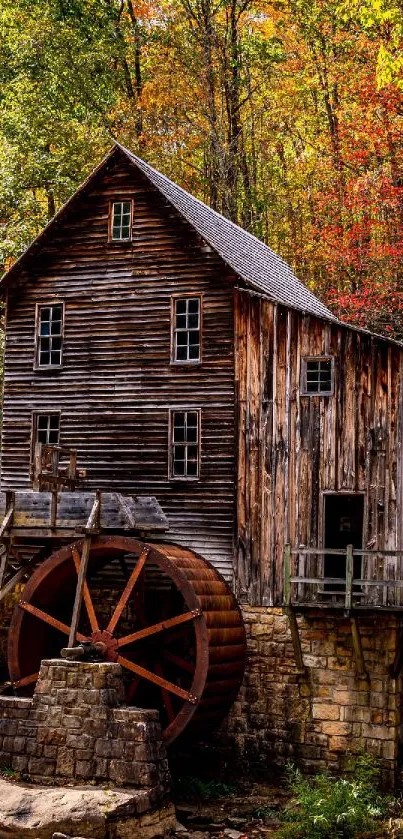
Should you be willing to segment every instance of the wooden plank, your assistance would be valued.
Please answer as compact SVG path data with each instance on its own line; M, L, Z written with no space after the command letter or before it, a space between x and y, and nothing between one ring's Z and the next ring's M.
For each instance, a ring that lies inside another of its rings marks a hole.
M16 491L15 496L15 508L12 527L18 530L47 530L51 529L52 492L23 492ZM60 530L83 531L93 508L96 498L96 492L75 491L58 493L56 528ZM136 522L136 530L147 531L165 532L169 527L167 519L155 497L151 496L143 496L135 498L125 497L125 504L131 516ZM102 496L101 526L103 530L130 530L127 517L113 492L104 492ZM0 516L6 514L6 498L3 491L0 495Z
M4 550L1 556L0 565L0 592L1 592L6 571L8 559L9 557L9 547L7 546Z
M136 530L136 522L133 514L127 502L127 501L121 493L117 493L116 495L119 504L122 510L131 529Z

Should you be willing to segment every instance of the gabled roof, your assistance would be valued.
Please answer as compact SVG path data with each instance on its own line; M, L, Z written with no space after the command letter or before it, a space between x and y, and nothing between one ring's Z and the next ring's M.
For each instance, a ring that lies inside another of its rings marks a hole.
M124 147L116 143L112 150L67 203L61 209L19 259L2 278L0 287L4 287L28 259L34 255L52 232L57 224L79 197L90 185L93 178L100 172L117 150L124 154L146 177L153 185L240 278L247 285L273 301L294 309L300 310L328 320L338 320L324 304L299 281L290 268L279 256L257 238L224 217L193 196Z
M260 240L209 207L176 184L124 147L117 144L164 196L192 226L207 243L211 246L245 283L276 302L326 319L337 320L325 305L299 281L285 261Z

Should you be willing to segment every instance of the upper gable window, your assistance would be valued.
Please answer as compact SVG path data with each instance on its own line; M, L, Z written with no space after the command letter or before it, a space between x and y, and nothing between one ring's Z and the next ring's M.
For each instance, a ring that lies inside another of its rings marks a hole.
M188 298L174 298L173 305L172 362L199 362L201 359L201 297L192 297Z
M47 368L60 367L62 363L63 330L64 324L64 305L61 303L38 307L37 320L36 351L36 366L39 368Z
M332 357L310 357L301 359L301 374L302 378L301 385L301 394L312 396L316 395L323 396L328 396L333 394L334 386L334 365Z
M129 241L131 238L132 216L132 201L124 201L112 202L110 238L114 241Z

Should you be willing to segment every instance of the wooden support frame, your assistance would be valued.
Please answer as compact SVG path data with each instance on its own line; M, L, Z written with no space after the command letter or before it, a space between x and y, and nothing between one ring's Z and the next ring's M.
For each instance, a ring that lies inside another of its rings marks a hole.
M362 645L361 635L360 634L357 619L355 616L350 616L351 629L354 654L358 675L363 678L369 680L369 676L366 668Z
M306 668L303 659L302 649L298 625L296 615L291 604L291 546L287 544L284 551L284 612L288 618L295 659L297 667L297 673L300 675L306 675Z
M295 611L290 607L285 607L284 612L287 616L289 623L294 654L297 667L297 674L302 676L306 675L307 671L303 659L301 643L298 625Z
M350 611L352 607L353 579L354 564L353 555L353 545L349 544L346 549L346 569L345 592L345 607L346 611Z
M69 634L68 647L73 647L76 641L77 632L86 581L86 577L90 553L92 535L99 533L100 529L101 505L101 492L97 490L94 502L85 529L86 535L84 539L81 555L81 559L78 574L77 583L70 630Z
M12 525L12 521L14 513L15 505L15 493L10 491L6 493L6 510L5 515L0 527L0 535L1 539L5 535Z
M66 487L71 491L74 491L81 478L85 476L85 470L79 470L77 467L77 451L58 445L45 444L37 441L34 446L32 466L32 483L34 491L41 491L47 487L53 492L56 493ZM67 466L60 470L59 466L61 455L68 459Z
M121 508L131 528L134 530L136 529L136 522L134 517L130 509L124 496L120 493L116 493L116 497Z
M9 490L6 494L6 510L4 518L0 527L0 538L3 540L7 539L7 544L4 544L4 551L1 556L0 565L0 599L2 599L2 594L3 584L6 572L11 546L11 541L9 537L9 531L12 525L15 507L15 493Z

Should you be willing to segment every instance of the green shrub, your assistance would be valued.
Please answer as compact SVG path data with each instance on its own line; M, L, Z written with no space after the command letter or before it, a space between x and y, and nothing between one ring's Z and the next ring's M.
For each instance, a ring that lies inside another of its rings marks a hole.
M318 775L312 779L304 778L298 769L292 766L288 766L289 784L295 798L284 812L283 817L286 824L281 829L279 835L283 839L338 839L354 839L365 832L376 831L376 821L386 813L389 802L387 798L381 796L378 790L378 767L376 761L369 755L361 755L351 760L349 777L335 778L326 773Z

